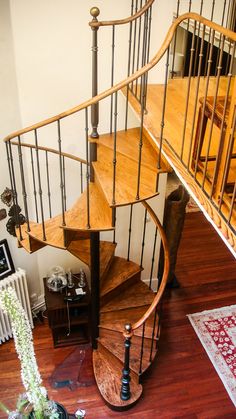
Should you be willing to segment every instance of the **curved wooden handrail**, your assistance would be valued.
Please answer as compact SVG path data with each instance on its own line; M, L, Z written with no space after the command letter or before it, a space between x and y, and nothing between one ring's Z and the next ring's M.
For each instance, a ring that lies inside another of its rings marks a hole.
M41 146L37 146L37 150L38 149L42 151L45 151L59 155L60 154L64 157L75 160L76 161L87 165L87 164L86 160L80 158L68 153L62 152L61 153L57 150L50 148ZM25 147L29 148L36 149L36 146L28 143L21 143L21 147ZM19 143L15 141L14 141L10 143L13 145L19 146ZM90 165L89 162L88 165Z
M180 24L183 21L187 19L192 19L209 27L229 38L234 41L236 41L236 33L224 28L217 24L195 13L187 13L178 17L170 27L164 40L159 50L153 58L143 67L124 80L118 83L114 86L108 89L94 97L83 103L64 112L28 127L15 132L4 138L5 143L16 137L50 124L78 112L95 104L118 91L122 89L153 68L159 61L161 59L168 48L173 38L176 29Z
M169 273L170 263L170 258L167 240L165 235L164 230L159 221L156 215L152 209L146 201L143 201L142 204L144 205L159 231L163 247L164 253L164 269L161 281L160 287L152 303L148 309L141 318L135 323L131 327L131 334L135 330L141 327L153 312L157 306L160 301L166 286L167 281Z
M140 10L133 15L132 15L127 18L122 19L118 20L106 21L93 21L89 22L89 25L92 27L109 26L113 26L126 24L131 22L137 19L143 15L151 6L154 2L156 0L149 0Z

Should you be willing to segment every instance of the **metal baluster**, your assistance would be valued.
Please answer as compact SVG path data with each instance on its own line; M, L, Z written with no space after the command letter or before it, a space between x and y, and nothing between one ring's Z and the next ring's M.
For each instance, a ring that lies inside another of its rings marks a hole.
M37 223L39 222L38 209L37 197L36 186L35 176L34 165L33 153L33 149L32 148L30 149L31 155L31 161L32 175L33 185L33 189L35 205L36 219Z
M209 34L207 43L207 47L206 60L204 73L205 77L208 69L208 61L210 45L209 46L211 36L212 28L209 29ZM215 0L213 0L212 5L211 17L210 20L212 21L213 19L215 3Z
M168 47L167 51L166 66L165 74L164 91L163 99L162 112L161 122L160 127L161 125L160 134L160 142L158 158L157 164L157 168L160 169L161 169L161 159L163 140L163 135L165 123L165 112L166 106L167 90L168 78L169 58L170 50ZM159 179L158 175L157 178L156 191L158 191L158 177Z
M112 201L112 205L115 206L116 202L116 196L115 198L116 190L116 163L117 165L116 153L117 143L116 145L117 139L117 114L118 116L117 109L117 92L115 92L115 101L114 120L114 139L113 158L113 186ZM113 226L114 228L114 225Z
M224 169L222 185L219 203L219 209L221 209L225 189L229 172L234 145L234 137L236 126L236 112L234 112L233 122L232 127L232 131L231 133L227 151L227 155L225 164ZM221 150L219 150L217 154L217 158L220 153L221 156ZM222 120L222 127L224 124L224 117ZM211 198L213 193L213 188L212 187ZM213 179L214 181L215 179L215 175Z
M216 156L216 160L214 172L213 176L212 185L210 196L212 198L214 190L214 185L216 181L217 174L220 161L223 144L223 141L225 133L225 128L224 124L225 122L227 105L229 97L230 92L230 88L233 74L232 75L233 69L234 59L236 44L234 43L233 49L228 78L227 88L225 97L223 113L221 126L220 137L218 148ZM221 208L222 201L224 188L225 187L226 177L226 173L224 173L223 180L223 185L222 192L219 203L219 208ZM231 144L232 142L232 146L233 148L234 137L232 134L230 141ZM232 132L234 133L235 127L235 119L234 119ZM227 159L229 158L230 160L230 155L227 155ZM229 151L231 147L229 144Z
M86 175L87 193L87 228L90 229L90 206L89 187L89 182L90 178L89 171L89 150L88 131L88 110L89 109L85 108L85 131L86 149Z
M145 84L141 83L142 94L141 107L141 119L140 130L139 149L138 167L137 182L137 189L136 200L139 200L140 196L139 197L140 192L141 168L142 155L143 137L143 127L144 117L144 113L145 107L144 109L145 101L145 92L144 85ZM142 78L144 77L143 75Z
M156 348L158 347L158 343L160 334L160 329L161 319L163 307L163 300L161 300L160 303L159 315L158 316L158 312L157 310L158 319L158 323L156 337Z
M15 218L17 222L16 227L20 228L19 229L19 233L20 241L23 240L22 231L20 222L19 217L19 213L20 212L16 211L16 206L18 206L18 197L17 193L15 176L14 167L13 157L12 153L11 144L10 142L6 142L6 146L7 156L9 171L10 178L11 188L13 192L13 196L14 212Z
M62 157L63 174L63 184L64 200L64 209L66 212L67 208L66 193L66 183L65 178L66 180L65 175L65 156Z
M147 220L147 209L145 209L144 221L143 230L142 247L140 261L140 267L143 268L143 259L145 243L146 228Z
M60 120L57 121L58 135L58 141L59 157L59 161L60 179L61 199L62 220L62 225L64 226L66 225L65 218L64 198L64 193L63 174L62 160L61 141L61 133L60 124Z
M30 227L28 210L27 197L26 187L25 180L24 172L23 157L22 153L21 140L20 136L18 136L18 152L20 171L21 177L22 191L24 206L25 215L27 227L27 232L30 232Z
M228 224L230 223L233 212L235 202L236 196L236 182L235 180L234 188L231 201L231 205L228 218L227 222Z
M180 156L181 162L183 159L183 155L185 143L186 128L187 122L188 111L190 92L191 82L192 72L193 62L193 58L195 50L194 46L195 44L195 37L196 25L196 21L194 21L194 30L192 36L191 52L190 57L189 71L188 78L188 82L186 98L185 114L184 118L183 135L182 133L181 149Z
M198 61L198 54L200 38L200 30L201 24L202 23L198 22L198 28L197 33L196 46L195 53L194 64L193 75L195 78L196 74ZM199 14L202 15L203 4L203 0L201 0L200 10ZM201 45L203 40L203 38L201 41ZM199 66L198 67L199 69Z
M128 78L130 74L131 60L131 56L132 38L132 27L133 22L130 22L129 31L129 39L128 58L128 63L127 76ZM127 130L128 122L128 114L129 96L129 85L127 85L126 92L126 101L125 120L125 130ZM131 5L131 15L133 15L133 13L134 1L132 0Z
M152 5L149 10L148 28L147 43L147 50L146 63L148 63L149 62L150 50L151 31L152 17ZM149 73L147 71L146 75L145 84L145 112L147 112L146 104L147 100L147 95L148 77Z
M155 256L156 249L157 235L158 230L156 226L155 231L154 241L153 250L152 259L150 275L149 288L150 290L152 286L152 279L154 266Z
M158 308L156 307L154 314L154 319L152 331L151 345L150 352L150 356L149 361L152 362L152 357L154 342L155 331L156 323L157 314Z
M217 68L217 78L215 92L214 97L214 101L213 105L211 122L210 127L210 131L208 141L207 150L206 155L204 168L202 185L202 189L204 189L204 187L206 176L207 171L209 154L210 150L212 136L214 121L215 109L216 111L217 98L219 87L220 78L222 66L222 62L223 54L224 47L225 37L223 37L223 41L222 43L220 55L219 64ZM213 192L214 185L212 182L212 190ZM215 164L215 168L216 170L216 166Z
M130 213L129 228L128 245L127 261L131 260L130 259L130 253L131 241L132 225L133 208L133 204L131 204L130 207Z
M142 363L143 359L144 347L145 329L146 322L143 323L142 334L141 349L140 354L140 358L139 373L139 377L142 373Z
M174 76L174 69L175 57L176 49L177 35L177 31L176 29L174 36L173 54L172 61L171 75L171 78L175 77ZM176 19L177 17L178 19L179 13L180 0L178 0L177 3Z
M142 20L142 16L139 17L139 21L138 38L138 43L137 54L136 71L139 69L140 50L141 36ZM138 79L136 79L135 84L135 96L137 96ZM140 9L142 6L142 0L140 0Z
M132 66L132 74L134 73L135 67L136 48L136 40L137 24L137 20L136 18L134 24L134 28L133 45L133 49ZM138 8L138 0L136 0L135 5L135 13L137 12ZM133 85L133 81L131 85L131 90L134 95Z
M114 56L115 50L115 25L113 25L112 28L112 59L111 76L111 87L113 87L114 83L114 64L115 54ZM113 93L111 96L110 114L110 134L112 134L113 126Z
M47 150L45 154L46 158L46 171L47 181L48 197L49 211L49 215L51 219L52 217L51 200L50 184L49 175L49 169L48 158L48 154Z
M217 48L217 52L216 67L215 76L217 76L217 67L219 64L220 51L222 39L222 33L220 33L219 43L219 47ZM224 0L223 12L222 15L221 26L223 26L224 19L226 7L226 1L228 0Z
M146 58L147 48L147 30L148 26L147 24L148 18L148 14L146 10L144 17L144 21L143 38L142 57L142 67L144 67ZM145 96L146 94L146 74L144 74L141 78L140 93L139 100L142 107L142 96ZM145 107L146 101L145 99L143 106L144 104L144 109L145 111Z
M130 399L131 395L130 388L130 379L131 381L129 364L130 360L130 350L132 333L132 329L131 324L126 324L125 327L124 338L125 336L125 344L124 367L122 371L122 377L121 384L122 382L121 389L120 398L125 401Z
M197 109L198 102L198 98L200 81L201 71L203 56L204 41L205 33L205 25L203 25L202 36L200 49L198 65L198 70L196 88L195 99L193 115L192 126L190 141L189 152L188 159L188 163L187 164L189 170L191 156L191 152L192 148L193 140L195 125Z
M186 31L187 35L189 33L189 29L190 19L187 20L187 26ZM187 54L184 55L183 65L183 69L185 69L186 60L187 58ZM190 13L191 11L192 1L189 1L189 5L188 12Z
M42 194L41 177L40 168L39 155L38 142L37 131L36 129L34 130L35 142L36 157L37 165L38 182L39 192L40 207L41 213L41 219L42 229L43 241L46 241L46 235L44 218L44 214L43 203Z
M204 103L203 101L202 112L201 121L199 133L199 138L203 137L202 136L203 127L204 115L206 106L206 102L209 84L211 67L212 63L213 44L214 42L215 31L213 30L211 34L211 45L207 62L207 79L205 84ZM195 167L194 172L194 177L196 181L198 162L200 155L200 142L199 140L196 155Z
M83 165L81 161L80 164L80 176L81 186L80 184L81 191L81 195L83 192Z
M115 228L116 224L116 207L113 207L112 210L112 226L114 226ZM113 234L113 244L117 243L116 242L116 229L114 229Z

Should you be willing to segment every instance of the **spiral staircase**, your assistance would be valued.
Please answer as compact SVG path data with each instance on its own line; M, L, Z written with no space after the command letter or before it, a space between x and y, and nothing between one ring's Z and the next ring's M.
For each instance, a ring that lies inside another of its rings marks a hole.
M197 197L202 199L201 204L215 217L215 204L207 200L203 188L199 186L199 174L196 166L194 180L190 168L190 158L188 154L186 164L183 144L181 158L176 147L175 136L178 131L178 124L168 131L168 125L174 119L172 113L168 120L168 110L172 109L167 100L167 82L170 45L183 21L194 21L194 27L208 26L212 32L222 28L197 15L191 13L179 18L173 23L161 48L153 59L149 61L149 47L151 11L154 0L141 3L140 10L132 8L131 17L122 21L98 22L98 8L91 9L93 19L90 23L93 35L93 98L70 110L12 134L5 138L11 185L14 195L14 204L24 206L25 221L18 220L16 231L19 246L32 253L46 246L51 246L68 251L90 268L91 278L91 339L93 350L93 367L98 388L103 398L111 408L119 410L130 408L142 395L142 376L152 363L157 353L160 334L161 303L169 272L169 254L165 234L153 208L153 201L158 204L159 187L163 173L170 171L169 162ZM97 95L97 32L101 26L111 26L114 48L115 26L129 23L130 33L135 32L142 57L135 53L135 68L131 68L132 54L130 41L128 78L114 85L115 53L112 49L111 78L111 88ZM150 109L148 78L148 73L160 60L166 52L167 56L165 84L160 86L155 102L159 107L154 116L154 104ZM66 141L66 127L71 118L76 118L76 126L82 126L79 142L82 158L63 151ZM110 133L98 135L98 105L107 99L111 102L105 117L110 125ZM138 243L132 242L134 209L139 206L144 209L137 230L142 231ZM174 87L178 86L177 92L186 90L189 98L191 83L185 80L170 80L169 85L173 95ZM149 248L148 283L143 281L141 276L147 262L144 256L146 247L151 240L153 244ZM161 279L158 273L158 256L160 241L164 250L164 271ZM227 239L235 246L234 236L230 223L225 222L225 215L219 214L222 218L221 228L227 225ZM116 251L119 244L116 233L120 226L127 253ZM130 103L138 120L136 128L129 127ZM125 115L123 129L118 128L118 113ZM132 246L138 247L139 259L132 257ZM195 102L193 128L197 119L197 108L198 92ZM188 112L185 108L182 117L186 131ZM71 172L76 173L77 182L71 186ZM128 208L125 217L119 217L120 208ZM111 234L114 238L107 240L100 239L103 234ZM89 136L89 114L91 114L92 132ZM157 133L153 120L157 119L160 128ZM199 74L196 83L198 89L202 85ZM126 106L122 105L122 95L126 96ZM229 30L226 34L236 41L235 37ZM165 125L168 133L166 139L163 134ZM149 220L153 229L150 234ZM46 146L50 137L50 148ZM179 110L174 116L180 114L181 102Z

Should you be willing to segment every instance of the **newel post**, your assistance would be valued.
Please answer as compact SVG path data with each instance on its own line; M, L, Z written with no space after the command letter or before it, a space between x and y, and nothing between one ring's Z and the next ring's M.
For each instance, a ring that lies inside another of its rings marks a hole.
M95 26L91 25L92 33L92 97L96 96L98 92L98 50L97 33L100 26ZM98 103L91 105L91 119L92 131L90 137L91 138L90 145L90 162L97 160L97 145L95 141L99 136L97 129L99 121L99 104ZM99 8L94 7L90 9L90 13L93 18L91 24L98 22L97 17L99 16L100 12ZM91 167L90 176L91 176L90 180L94 182L94 175L92 165Z
M131 324L126 324L125 327L124 335L125 339L125 348L124 363L124 367L122 371L121 387L120 398L125 401L130 399L131 395L130 388L130 379L131 381L129 364L130 362L130 351L132 332L132 328Z

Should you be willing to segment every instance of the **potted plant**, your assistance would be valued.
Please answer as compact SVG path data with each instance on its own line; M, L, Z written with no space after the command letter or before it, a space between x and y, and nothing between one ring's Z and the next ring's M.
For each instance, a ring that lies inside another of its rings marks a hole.
M21 363L21 374L22 380L26 393L20 396L15 411L11 412L1 403L0 407L7 413L9 418L30 418L41 419L48 418L52 419L56 418L65 419L69 417L63 406L48 399L46 388L42 384L42 380L39 372L35 355L31 328L25 312L21 304L18 299L14 289L10 287L0 292L0 305L5 313L10 317L11 321L13 335L17 354Z

